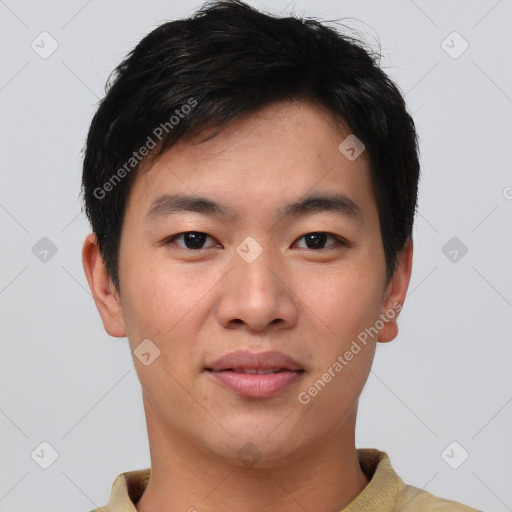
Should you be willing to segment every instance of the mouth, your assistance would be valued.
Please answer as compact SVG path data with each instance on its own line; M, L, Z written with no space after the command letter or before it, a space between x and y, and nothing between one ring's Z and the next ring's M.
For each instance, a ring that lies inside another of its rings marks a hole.
M246 368L229 368L222 370L214 370L207 367L206 372L216 384L234 393L238 396L247 399L268 399L280 395L294 387L302 380L305 370Z
M260 399L275 397L294 387L303 377L305 370L296 363L288 359L283 363L272 362L272 357L260 358L251 363L228 366L220 360L216 363L217 368L209 367L205 368L205 372L209 375L213 382L243 398Z
M235 351L222 356L218 359L206 365L206 370L213 371L231 371L239 373L247 371L252 373L264 370L271 372L287 371L297 371L304 370L301 365L290 356L278 351L270 351L255 353L245 350Z
M229 368L221 370L215 370L210 368L206 368L205 370L211 372L217 373L222 372L232 372L240 374L250 374L265 375L286 372L291 372L304 373L305 370L301 369L297 370L292 370L285 368L273 369L251 368Z
M206 365L204 369L216 384L220 384L224 389L228 389L245 398L269 398L277 395L288 389L302 379L305 369L290 356L277 351L271 351L256 353L244 350L226 354L215 361Z

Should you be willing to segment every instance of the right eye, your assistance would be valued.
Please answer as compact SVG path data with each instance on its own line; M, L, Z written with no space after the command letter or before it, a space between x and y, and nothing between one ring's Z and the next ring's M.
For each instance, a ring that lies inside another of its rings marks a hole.
M205 242L206 238L211 238L212 240L216 240L209 235L205 233L196 231L188 231L171 236L164 240L164 245L169 246L172 244L176 244L181 248L187 250L193 250L197 251L205 248L206 247L202 247ZM175 241L182 239L184 246Z

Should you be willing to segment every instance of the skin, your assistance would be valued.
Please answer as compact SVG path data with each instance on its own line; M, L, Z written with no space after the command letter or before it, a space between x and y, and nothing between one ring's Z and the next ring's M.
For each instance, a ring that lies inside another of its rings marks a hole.
M139 512L210 511L339 511L354 499L369 482L358 464L354 438L358 399L369 374L377 342L389 342L398 335L397 314L306 406L298 401L298 394L313 385L364 329L371 326L395 304L403 305L412 269L412 241L405 244L392 279L386 280L384 252L366 153L350 162L337 147L350 132L318 105L297 102L270 106L237 120L208 142L193 145L194 140L182 140L137 176L128 200L121 240L119 269L121 296L116 292L107 274L93 234L88 235L83 246L83 266L106 332L113 337L127 337L132 351L147 337L162 351L149 367L133 358L141 384L149 438L152 474L150 483L136 507ZM240 348L258 352L275 349L290 355L306 369L301 381L272 398L248 400L221 386L204 369L206 363ZM185 211L151 222L145 216L154 199L164 192L197 194L230 206L237 216L224 218ZM335 212L322 212L278 220L278 208L314 192L342 192L359 204L363 213L360 220ZM183 237L166 246L162 241L189 230L208 233L203 249L187 249ZM248 235L258 241L263 253L249 264L235 250ZM322 249L308 249L304 235L317 232L333 233L352 245L336 245L336 238L328 237ZM236 454L250 441L261 457L254 466L247 466Z

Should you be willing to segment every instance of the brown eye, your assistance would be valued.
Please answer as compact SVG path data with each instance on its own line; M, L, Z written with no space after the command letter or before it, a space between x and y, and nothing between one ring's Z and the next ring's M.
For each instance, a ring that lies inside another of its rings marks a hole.
M328 249L337 246L346 244L342 239L332 234L324 232L313 232L302 236L298 239L304 239L307 249L320 250ZM327 247L324 246L329 238L333 239L336 242Z
M165 245L169 245L173 243L184 249L195 250L199 250L205 248L203 246L207 238L214 239L205 233L196 231L190 231L175 235L165 240ZM176 241L182 239L182 244L176 242Z

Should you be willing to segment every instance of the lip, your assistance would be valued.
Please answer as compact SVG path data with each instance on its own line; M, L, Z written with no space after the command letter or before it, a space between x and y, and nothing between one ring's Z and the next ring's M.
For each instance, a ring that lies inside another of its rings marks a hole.
M302 377L305 371L293 358L277 351L271 351L259 353L254 353L247 351L238 351L225 355L206 366L205 371L217 382L235 392L239 395L248 398L269 398L275 396L299 381ZM278 373L261 374L253 373L241 373L245 370L273 370Z
M259 353L255 353L248 351L237 351L226 354L215 361L206 365L205 369L215 371L251 369L264 369L283 370L297 371L304 370L299 363L289 356L278 351L268 351Z

